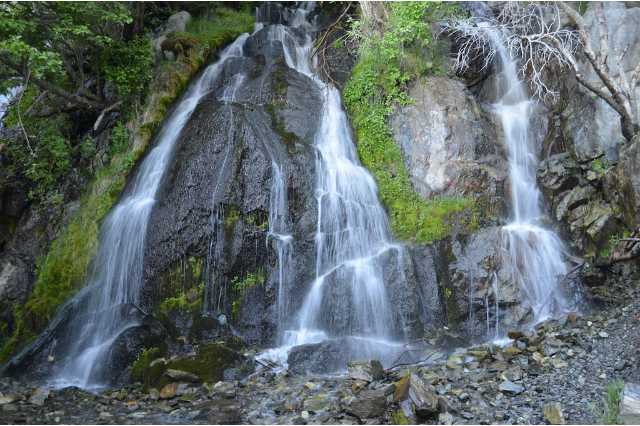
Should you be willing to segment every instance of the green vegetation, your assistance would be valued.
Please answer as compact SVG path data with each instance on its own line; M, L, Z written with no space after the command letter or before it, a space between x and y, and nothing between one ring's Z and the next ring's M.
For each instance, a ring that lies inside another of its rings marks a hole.
M624 387L624 382L620 379L615 381L611 382L606 386L604 400L601 408L600 423L603 424L621 424L618 417L620 408L619 407L622 391Z
M199 314L201 310L204 296L205 281L203 275L203 259L198 257L191 256L176 263L174 267L165 273L162 278L162 283L159 290L162 294L162 299L157 307L157 313L161 317L165 316L172 312L181 311Z
M232 304L232 319L237 322L242 299L246 291L260 284L264 284L266 277L264 270L260 269L255 272L248 273L242 278L235 276L231 283L231 287L236 296Z
M392 421L391 424L398 425L410 425L411 423L402 410L403 409L399 409L395 411L394 411L391 418Z
M38 262L36 284L25 305L14 308L14 328L9 337L5 328L3 345L0 351L0 362L4 361L34 338L46 326L62 303L69 299L82 285L90 262L97 249L100 223L120 196L128 175L145 150L169 108L214 49L249 28L253 19L250 11L228 12L220 6L216 11L226 17L222 21L225 36L209 40L206 46L196 46L178 60L164 62L154 69L153 78L145 91L148 95L138 92L148 79L146 75L130 75L124 71L127 61L108 60L98 61L106 67L108 77L116 85L119 95L128 96L130 100L147 98L143 107L128 108L129 119L126 125L120 122L111 130L110 162L95 173L93 180L68 224L52 243L47 254ZM92 151L90 139L82 138L68 151L70 137L66 132L66 114L58 114L59 119L34 117L32 122L21 113L22 121L29 133L37 136L38 150L47 154L36 162L27 153L27 144L7 147L10 156L13 150L21 150L23 162L10 157L15 177L21 173L18 168L33 169L34 183L45 182L35 186L34 194L49 194L74 165L66 162L67 152L76 153L82 158ZM29 98L37 99L37 90L30 85L20 104L20 112L30 103ZM148 43L141 38L131 40L131 52L140 52ZM165 304L165 308L185 306L181 294ZM14 107L9 111L8 124L16 124L18 110ZM130 62L132 74L138 72L148 58L140 62ZM108 46L121 53L122 44L112 41ZM97 12L100 2L85 6L90 11ZM0 21L6 11L0 5ZM0 43L0 56L4 55L4 44ZM33 3L31 7L48 7L43 4ZM231 25L231 19L239 19L236 26ZM0 77L5 69L4 65L0 65ZM210 27L215 26L217 21L211 20ZM50 72L45 67L39 73ZM44 131L36 132L41 124ZM0 36L6 30L0 27ZM47 169L50 176L44 176ZM80 13L79 8L72 9Z
M424 201L413 189L398 145L394 142L392 133L387 122L396 104L405 105L411 101L407 94L407 84L423 75L442 73L443 68L441 47L432 39L430 26L433 21L458 13L457 5L432 2L400 2L388 4L389 18L382 35L374 31L364 32L365 22L354 21L353 33L361 39L358 62L344 91L344 98L358 141L358 151L361 161L373 174L377 182L381 198L389 213L392 229L398 238L423 243L434 241L447 236L452 230L454 224L461 224L462 230L475 228L477 222L474 201L468 198L437 198Z
M236 10L225 8L217 8L214 20L203 18L196 18L189 22L187 29L188 34L196 39L198 42L206 45L208 49L214 50L233 41L240 34L244 32L251 32L254 22L254 17L249 5L245 4L242 9Z
M143 383L146 389L160 378L163 373L165 368L163 363L159 363L151 367L151 363L162 356L163 352L160 348L155 347L153 348L145 349L138 354L138 358L134 362L132 366L131 375L133 380L139 382Z
M606 171L607 167L605 163L601 158L596 158L591 162L591 166L592 170L600 176L604 176L604 175Z
M6 145L6 154L9 160L7 167L1 175L0 179L10 182L22 176L26 177L32 184L28 192L30 200L50 200L59 195L56 185L71 171L73 149L69 142L70 128L70 119L65 115L57 115L47 119L38 118L25 115L26 111L33 107L38 97L38 91L35 86L30 85L13 108L10 108L5 119L5 126L24 128L28 135L28 139L23 140L18 143L10 143L0 140L0 144Z
M606 243L600 250L598 256L604 259L609 258L613 251L619 244L622 239L631 237L631 233L628 229L623 231L610 235Z

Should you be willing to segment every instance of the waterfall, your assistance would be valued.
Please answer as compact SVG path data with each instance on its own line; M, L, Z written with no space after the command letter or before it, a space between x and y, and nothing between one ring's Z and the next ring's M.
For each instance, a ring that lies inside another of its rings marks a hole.
M19 94L20 90L22 90L20 86L10 88L5 94L0 94L0 129L3 128L3 120L8 110L10 104L15 97Z
M282 42L286 65L311 78L324 96L319 128L315 137L316 159L316 178L315 193L317 205L317 218L315 236L315 277L301 306L291 321L284 322L293 326L281 333L280 348L265 352L264 356L285 364L288 351L294 346L319 342L332 338L347 336L358 339L356 353L346 354L352 357L369 355L383 358L390 348L397 352L398 343L393 341L395 327L383 276L384 256L391 252L401 265L402 248L392 242L386 214L378 198L375 181L366 169L359 163L346 115L342 107L339 90L321 80L314 70L315 65L311 56L313 41L310 35L315 29L307 17L313 5L308 3L294 11L289 26L279 24L268 27L269 39ZM290 307L285 307L287 296L282 273L278 295L279 315L286 315ZM275 228L279 218L271 211L270 226ZM277 191L272 191L272 211L277 205L273 198ZM279 263L289 254L278 254Z
M529 136L533 101L529 98L524 84L518 77L516 63L507 50L500 35L494 30L487 28L486 30L498 54L502 68L498 77L499 81L500 98L493 108L501 123L504 134L504 140L508 153L512 214L511 220L503 229L504 263L509 268L512 278L520 287L533 311L534 323L562 314L569 309L569 303L560 285L560 279L567 274L566 250L560 238L551 230L545 228L541 223L544 218L541 194L536 182L536 170L538 162L535 144Z
M128 191L108 215L101 226L99 247L92 273L87 283L88 301L78 314L70 331L72 343L64 367L54 380L54 384L63 386L74 385L86 388L100 386L107 380L105 368L110 355L110 349L115 340L126 330L137 325L137 320L130 320L130 311L139 301L142 282L144 246L150 214L154 204L156 193L172 156L174 146L183 128L199 102L212 88L222 69L222 65L227 58L240 55L248 35L244 34L224 50L218 62L207 67L198 79L192 84L163 125L156 139L157 144L144 159Z

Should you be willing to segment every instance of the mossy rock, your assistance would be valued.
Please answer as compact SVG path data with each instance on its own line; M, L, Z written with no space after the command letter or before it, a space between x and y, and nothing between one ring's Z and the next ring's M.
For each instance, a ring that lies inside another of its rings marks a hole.
M195 37L189 34L185 33L172 33L162 42L161 47L163 51L170 51L176 54L176 56L188 51L194 48L200 44L199 40Z
M143 384L145 389L152 387L159 382L167 367L165 363L161 362L152 363L162 357L165 351L161 348L155 347L154 348L146 349L140 353L137 360L133 363L131 373L132 380Z
M165 362L158 360L164 352L159 348L153 348L143 351L132 367L132 379L143 383L145 390L152 387L159 388L171 382L164 374L167 369L181 370L196 375L203 383L215 383L224 379L224 371L240 364L245 359L241 354L224 343L219 342L200 346L195 356L179 358ZM229 342L232 347L242 347L233 339Z
M223 379L225 370L234 366L243 360L243 356L222 343L212 343L200 347L196 356L192 357L178 359L168 363L167 368L185 371L197 375L203 382L214 383Z

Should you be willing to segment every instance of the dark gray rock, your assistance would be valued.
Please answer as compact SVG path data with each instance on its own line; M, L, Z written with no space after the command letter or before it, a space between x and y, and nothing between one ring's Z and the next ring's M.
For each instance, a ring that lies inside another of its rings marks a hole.
M356 396L346 408L347 412L361 419L365 419L378 417L384 414L385 410L386 410L387 400L384 389L380 389L376 390L364 390L358 393Z
M347 369L348 377L355 380L361 380L371 382L382 379L384 375L384 369L381 363L377 360L371 360L369 361L350 361L347 365Z
M437 416L439 412L439 407L438 398L433 388L425 383L420 377L415 374L411 374L409 381L408 398L413 403L416 416L420 419L428 419Z
M205 264L210 266L205 272L205 310L215 316L224 314L247 342L265 344L273 340L277 331L275 301L278 280L277 261L274 241L267 238L270 194L273 176L272 162L279 164L284 175L295 255L290 270L289 283L308 283L312 282L313 234L315 218L313 137L319 122L308 117L320 117L321 98L317 86L309 78L286 67L281 44L267 40L267 29L250 36L245 45L246 57L227 60L215 90L197 107L182 133L173 162L158 195L158 201L152 213L145 260L145 299L147 304L158 304L156 287L168 268L184 256L197 256L205 258ZM265 275L265 282L239 293L232 287L232 281L259 271ZM240 73L245 77L235 94L235 102L226 103L220 101L224 86ZM299 306L306 290L305 285L296 285L289 306Z

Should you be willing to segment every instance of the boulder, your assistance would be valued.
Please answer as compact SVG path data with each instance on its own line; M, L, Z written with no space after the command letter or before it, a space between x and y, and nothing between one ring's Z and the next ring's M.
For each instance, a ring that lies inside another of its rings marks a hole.
M200 381L200 378L196 375L185 371L173 369L167 369L164 374L172 381L177 382L185 382L196 383Z
M168 18L164 30L166 33L177 32L185 32L188 24L192 18L189 12L185 11L181 11L176 13L175 13Z
M242 424L242 414L240 402L228 399L220 399L218 400L214 400L204 405L204 407L208 424L217 425L235 425Z
M420 377L415 374L411 374L409 381L408 398L413 403L415 415L420 419L427 419L432 418L438 415L439 409L438 398L434 388L425 383Z
M170 383L164 386L163 386L161 390L159 395L160 399L170 399L176 396L178 388L178 384L176 383Z
M44 405L45 402L48 398L50 393L50 389L46 388L39 388L34 391L34 392L30 397L28 401L32 404L40 406Z
M361 419L375 418L383 415L386 409L387 399L384 389L378 389L376 390L364 390L358 393L357 395L350 403L347 407L347 412Z
M224 381L220 381L214 384L212 389L211 394L224 399L234 399L236 395L236 389L234 384L230 382Z
M369 361L350 361L347 365L348 375L350 379L359 380L370 382L384 378L384 369L381 363L377 360L371 360Z
M640 385L635 383L625 383L621 396L619 416L620 420L625 424L640 424Z
M525 390L523 386L510 381L511 380L504 380L504 381L500 383L499 388L500 391L506 394L512 395L516 395L521 393Z
M409 90L409 96L415 101L394 111L391 121L395 140L402 149L405 164L413 185L417 192L425 198L441 195L450 196L476 195L485 199L497 217L502 213L502 198L504 181L507 175L505 157L495 135L495 128L485 116L477 103L461 81L444 77L427 77L416 82Z

